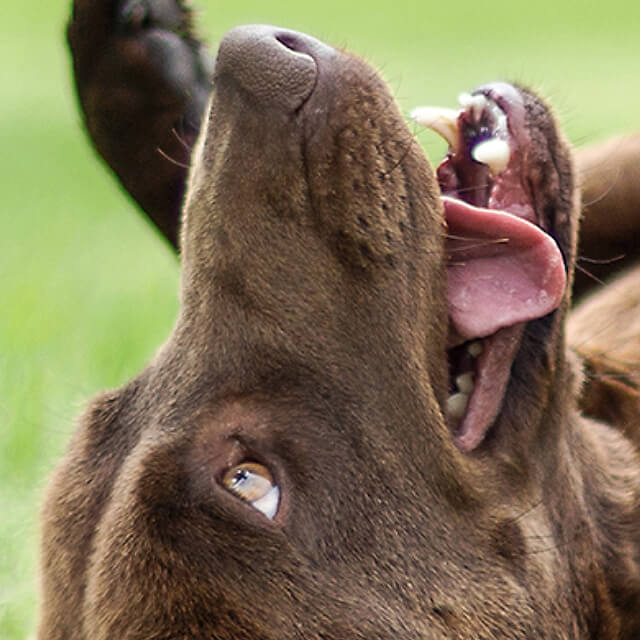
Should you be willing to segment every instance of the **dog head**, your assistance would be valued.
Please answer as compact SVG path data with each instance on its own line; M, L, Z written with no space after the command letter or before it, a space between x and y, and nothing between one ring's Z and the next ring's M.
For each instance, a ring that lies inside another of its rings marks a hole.
M94 401L53 481L45 509L43 639L170 638L474 638L613 637L618 630L594 545L575 451L569 450L572 377L564 357L562 322L574 257L576 205L570 155L545 105L528 90L493 84L472 94L455 117L441 119L452 146L436 177L379 76L361 60L297 33L266 27L243 27L228 33L218 52L210 110L194 153L184 213L181 312L172 335L145 371L124 388Z

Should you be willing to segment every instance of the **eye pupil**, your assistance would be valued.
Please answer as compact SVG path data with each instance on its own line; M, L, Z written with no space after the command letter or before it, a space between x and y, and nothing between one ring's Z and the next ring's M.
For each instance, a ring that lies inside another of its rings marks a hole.
M258 510L270 519L274 518L278 508L280 492L269 469L260 463L252 462L245 462L228 470L224 475L221 482L226 489Z
M242 468L235 471L231 484L230 488L234 489L247 480L249 476L249 472L246 468Z

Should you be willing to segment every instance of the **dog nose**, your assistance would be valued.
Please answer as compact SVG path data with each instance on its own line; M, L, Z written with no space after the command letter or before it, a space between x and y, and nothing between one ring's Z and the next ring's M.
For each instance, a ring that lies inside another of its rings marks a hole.
M223 82L225 77L236 82L249 94L249 98L260 104L279 107L287 111L296 111L314 91L321 62L335 55L335 50L316 39L302 33L265 25L247 25L232 29L224 37L219 47L214 76L214 82Z

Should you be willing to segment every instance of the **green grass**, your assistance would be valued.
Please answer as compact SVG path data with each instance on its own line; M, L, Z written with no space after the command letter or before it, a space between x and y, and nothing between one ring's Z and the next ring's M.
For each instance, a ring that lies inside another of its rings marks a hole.
M178 264L96 159L81 132L70 85L68 60L63 42L63 26L70 3L5 3L0 51L0 139L2 143L0 217L0 639L22 639L34 630L36 610L37 511L43 487L73 428L73 419L88 398L99 389L119 385L141 368L169 332L177 311ZM325 40L357 51L381 69L405 110L422 103L452 106L458 93L491 79L508 78L528 83L552 98L573 142L584 143L640 126L640 48L635 31L640 23L640 8L636 2L572 3L544 0L529 4L509 2L397 2L328 0L318 3L259 0L226 3L201 0L203 31L213 43L232 25L248 22L269 22L308 31ZM443 149L424 132L421 137L433 158Z

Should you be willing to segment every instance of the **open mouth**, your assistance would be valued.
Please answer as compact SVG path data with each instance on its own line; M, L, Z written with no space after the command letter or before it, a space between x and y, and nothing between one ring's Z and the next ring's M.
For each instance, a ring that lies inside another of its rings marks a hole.
M533 188L530 179L530 139L523 92L509 84L495 83L460 96L461 108L457 110L431 107L418 108L411 114L415 121L436 131L448 141L449 148L437 171L447 223L448 291L450 334L448 348L450 375L447 419L461 449L471 451L482 442L501 409L514 359L518 351L526 323L551 313L562 301L566 283L566 270L561 252L555 240L548 234L552 221L536 210Z

